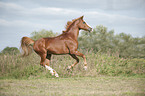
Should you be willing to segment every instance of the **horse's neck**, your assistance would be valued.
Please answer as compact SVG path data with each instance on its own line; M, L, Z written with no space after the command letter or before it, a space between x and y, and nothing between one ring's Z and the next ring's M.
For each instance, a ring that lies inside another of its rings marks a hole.
M76 26L74 26L71 28L70 29L68 32L68 33L73 39L77 40L79 33L79 28Z

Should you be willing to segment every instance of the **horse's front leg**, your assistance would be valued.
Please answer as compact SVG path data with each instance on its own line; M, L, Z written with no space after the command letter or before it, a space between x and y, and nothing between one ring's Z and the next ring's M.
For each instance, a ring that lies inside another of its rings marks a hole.
M84 60L84 69L87 70L87 64L85 55L78 51L71 51L71 54L79 56L83 58ZM75 64L73 65L75 65L80 61L78 60L79 61ZM77 59L75 60L79 59L75 56ZM73 56L73 58L74 58L74 57Z
M69 65L67 69L69 70L74 67L78 62L79 64L79 60L75 54L70 54L70 56L76 60L76 62L70 66Z

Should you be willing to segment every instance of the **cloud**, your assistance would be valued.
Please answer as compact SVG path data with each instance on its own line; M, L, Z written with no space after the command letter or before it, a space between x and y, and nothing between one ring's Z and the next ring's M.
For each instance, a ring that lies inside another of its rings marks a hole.
M16 20L10 21L2 19L0 19L0 26L3 27L1 26L9 27L13 27L18 28L16 27L30 28L39 29L49 27L51 27L51 25L38 23L34 23L29 21L23 20Z
M61 33L65 26L66 22L79 17L79 16L83 15L85 16L84 20L93 28L101 24L105 26L109 29L114 29L116 34L117 33L123 32L127 33L131 33L134 36L141 36L145 35L144 28L145 30L145 12L144 14L145 6L145 0L48 0L24 0L20 1L14 0L1 0L0 3L0 31L1 29L0 36L0 40L1 44L3 44L0 48L0 50L5 47L8 46L17 46L18 48L19 42L21 37L26 36L30 36L30 33L34 31L35 30L37 31L43 29L49 30L53 30L53 32L59 32Z
M64 8L79 9L95 9L93 8L104 10L130 10L134 9L133 10L141 8L145 8L145 0L50 0L52 1L43 0L39 1L41 0L25 0L25 2L29 2L30 3L26 5L32 4L31 5L31 6L35 5L47 7L49 6L50 7L55 7L53 6L60 8Z
M92 9L84 10L74 8L70 8L60 7L62 8L55 6L51 7L45 6L39 6L30 8L24 7L21 5L14 3L8 3L0 2L0 5L2 9L3 13L0 17L2 17L0 20L0 25L3 26L23 27L28 27L28 28L32 27L34 29L40 29L49 28L53 30L58 30L60 31L65 25L67 21L78 17L82 15L85 15L86 18L85 19L90 25L94 27L97 25L102 24L108 27L113 27L115 30L115 27L121 26L139 27L137 26L144 27L145 25L145 18L139 18L131 16L116 14L108 13L105 11L99 11L95 9L93 11ZM86 3L91 4L93 3L99 6L103 5L103 6L98 8L105 8L104 6L107 5L109 9L110 8L114 8L117 10L121 8L119 7L123 7L129 5L128 9L133 7L134 5L136 8L134 1L133 3L129 0L126 1L126 5L125 3L123 6L124 0L119 3L119 1L111 0L109 1L103 0L97 3L96 4L96 0L91 0L91 2L88 2L89 1L85 0L83 3L82 1L84 0L81 0L77 3L81 3L85 5ZM69 2L73 4L71 5L72 7L75 2L76 4L76 1L71 1ZM142 0L140 0L139 4L137 1L137 5L139 5ZM118 7L115 5L121 5L122 4L123 5ZM8 11L7 12L3 11L4 10ZM54 26L54 25L58 27L57 28L55 27ZM113 3L113 7L111 7L112 5ZM65 0L63 0L64 3ZM39 3L39 1L36 2Z
M133 25L144 24L145 26L145 18L140 18L127 16L123 15L113 14L104 13L93 11L91 12L85 12L85 13L90 19L95 20L101 22L101 21L105 23L112 24L116 24L125 26L122 24L128 25L129 24Z
M142 20L140 19L145 20L141 18L142 19L131 17L121 15L105 13L97 11L87 10L80 10L73 8L75 9L67 8L51 7L44 7L40 6L42 7L30 8L31 9L24 7L23 7L17 4L13 3L6 3L0 2L0 7L3 9L7 9L8 13L11 12L13 12L13 15L12 14L10 15L15 16L18 14L23 17L24 16L26 16L32 18L37 18L37 16L40 17L40 16L49 18L50 16L61 17L59 16L65 17L69 16L74 17L84 15L84 14L90 17L95 18L102 19L103 21L103 16L105 20L105 17L110 19L111 20L119 18L126 18L130 20L136 19L137 20ZM119 3L127 2L127 3L122 5L122 6L125 5L123 6L129 5L129 2L132 2L129 0L124 0L126 1L122 0L121 2L119 1L114 0L110 0L110 2L114 2L115 3L114 5L120 4L119 5L121 4ZM88 0L85 0L86 1L82 2L86 4L87 2L90 3L96 2L95 0L91 0L91 2L88 2ZM98 1L99 5L101 2L103 3L106 2L106 4L108 4L106 0L104 0L100 2L100 3ZM78 1L79 3L83 1L83 0L80 0ZM8 15L3 12L4 13L0 15ZM133 5L130 4L131 6L135 6L133 2ZM142 2L144 1L140 0L138 1ZM18 12L14 12L17 10L19 10ZM73 1L71 2L75 2L77 1ZM64 1L66 0L62 0Z
M47 16L52 15L63 16L72 14L73 16L73 14L78 15L82 14L81 13L80 11L76 10L63 8L51 7L38 7L40 8L36 8L30 9L27 13L27 14L32 15L49 15Z
M14 3L8 3L0 2L0 8L2 8L2 10L24 10L24 7L21 6Z
M57 20L61 18L62 20L64 16L65 17L72 16L70 17L80 16L82 12L81 11L67 8L50 7L42 7L42 6L31 8L24 7L14 3L6 3L0 2L0 12L2 13L0 17L0 18L9 19L24 19L22 18L26 19L27 18L28 20L37 19L39 22L39 19L48 19L46 20L50 19L53 20L51 19L56 17Z
M30 8L25 8L19 5L12 3L6 3L0 2L1 8L6 8L8 12L14 12L10 14L12 15L3 14L1 15L7 16L11 16L11 18L13 17L16 19L11 20L0 19L0 25L7 26L21 26L37 28L38 29L43 27L44 28L48 27L52 29L53 28L55 27L51 26L54 25L54 23L64 23L64 20L71 18L73 19L78 17L82 15L86 15L85 16L89 22L90 20L92 26L95 25L102 24L106 26L112 25L118 26L132 26L145 25L145 18L141 18L126 16L125 15L111 14L103 12L88 10L80 10L67 8L49 7L44 7L40 6L35 8L28 9ZM16 12L17 13L15 14L15 10L21 10ZM20 19L20 20L17 20L19 17ZM112 1L112 2L116 2L117 3L116 1ZM17 16L16 14L20 14ZM21 20L21 19L25 19L23 20ZM45 23L49 22L48 23L48 24ZM94 0L93 2L95 2ZM129 0L128 2L130 2ZM53 24L51 25L49 24Z

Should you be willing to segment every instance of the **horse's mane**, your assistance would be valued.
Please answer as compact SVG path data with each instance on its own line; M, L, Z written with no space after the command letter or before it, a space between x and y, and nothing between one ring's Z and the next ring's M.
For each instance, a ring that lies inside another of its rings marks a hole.
M62 32L64 33L68 33L66 32L70 29L71 25L73 25L75 21L77 21L79 18L75 19L71 20L73 21L68 21L65 27L66 30Z

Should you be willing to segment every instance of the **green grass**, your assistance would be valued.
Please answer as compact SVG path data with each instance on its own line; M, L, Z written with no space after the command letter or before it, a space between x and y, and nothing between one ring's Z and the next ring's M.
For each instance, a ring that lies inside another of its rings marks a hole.
M117 77L103 76L99 76L95 77L86 77L60 78L56 78L30 79L26 80L10 79L0 80L0 96L144 96L145 94L145 79L143 78L122 77Z
M98 52L99 53L95 53L86 51L85 54L87 58L88 68L88 70L87 71L83 70L83 60L84 59L80 58L80 63L75 66L72 71L68 72L67 70L66 72L67 67L69 66L75 62L75 60L68 55L59 56L53 55L52 58L50 66L57 71L61 78L62 77L84 77L86 76L95 77L99 75L114 76L126 76L145 77L145 59L136 59L138 58L132 59L128 59L120 58L114 55L103 54ZM37 79L43 78L47 78L52 77L50 74L44 67L40 66L40 57L34 53L29 56L25 58L20 57L20 55L0 55L0 78L2 79L11 78L16 79L20 79L39 78Z
M83 60L84 59L80 58L80 63L73 68L73 70L69 72L65 69L76 61L71 58L71 57L67 55L61 56L52 56L52 58L50 66L55 69L58 73L60 77L61 78L56 78L50 74L48 70L47 70L39 64L40 62L40 57L34 53L29 56L25 58L20 57L20 55L0 55L0 96L144 96L145 94L145 59L137 59L139 58L129 59L119 58L117 54L109 55L111 54L94 53L90 51L85 51L87 52L83 52L87 58L88 67L87 71L83 70Z

